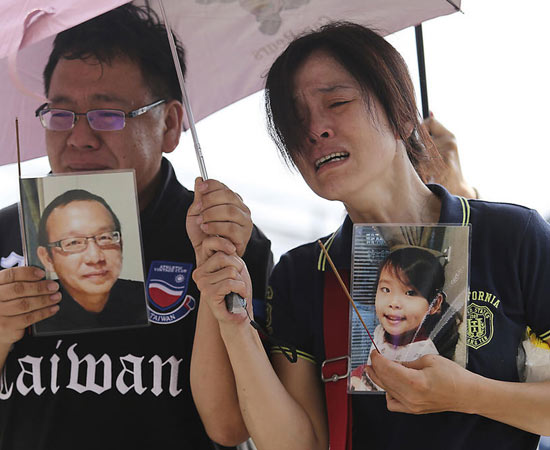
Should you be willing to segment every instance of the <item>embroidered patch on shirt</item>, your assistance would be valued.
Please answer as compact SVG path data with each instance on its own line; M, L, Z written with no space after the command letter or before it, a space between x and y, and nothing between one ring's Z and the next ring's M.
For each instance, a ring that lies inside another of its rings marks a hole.
M468 307L467 316L468 316L467 325L467 345L473 349L477 349L489 343L493 336L494 327L493 326L493 318L494 316L488 306L480 306L474 303L470 303Z
M146 288L148 300L149 315L149 319L152 323L161 324L168 324L176 322L189 314L195 307L197 302L193 297L187 294L190 279L193 267L191 263L184 263L161 261L152 261L146 283Z

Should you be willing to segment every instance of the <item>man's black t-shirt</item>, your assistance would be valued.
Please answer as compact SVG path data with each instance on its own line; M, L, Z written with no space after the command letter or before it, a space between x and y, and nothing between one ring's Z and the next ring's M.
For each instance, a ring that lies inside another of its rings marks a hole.
M184 188L177 180L169 162L164 159L162 165L162 185L157 196L140 216L146 273L146 289L150 323L149 327L101 332L38 337L27 335L15 344L7 359L0 381L0 448L4 450L21 449L133 449L152 448L211 449L212 445L206 434L191 396L189 372L199 294L191 276L195 263L194 251L186 233L186 215L194 194ZM269 240L255 227L244 257L253 281L255 300L263 299L272 261ZM3 269L23 262L17 209L15 205L0 211L0 254Z

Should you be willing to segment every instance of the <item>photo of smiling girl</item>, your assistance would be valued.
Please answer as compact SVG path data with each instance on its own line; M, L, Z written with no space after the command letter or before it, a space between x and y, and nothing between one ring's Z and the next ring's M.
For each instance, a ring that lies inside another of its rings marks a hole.
M375 301L376 316L379 322L374 331L374 342L382 355L395 361L412 361L429 354L440 354L436 345L430 336L440 319L444 310L448 309L446 302L446 295L443 289L445 284L444 255L425 248L413 246L406 246L392 250L380 265ZM377 391L381 389L367 377L364 363L351 372L350 389L356 391ZM451 334L446 336L445 348L455 347L458 339L458 322L453 320ZM375 349L372 345L366 365L370 364L370 353Z

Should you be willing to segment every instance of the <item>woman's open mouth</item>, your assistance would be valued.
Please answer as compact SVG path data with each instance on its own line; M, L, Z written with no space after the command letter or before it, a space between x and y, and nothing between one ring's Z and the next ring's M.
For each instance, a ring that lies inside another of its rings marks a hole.
M340 161L348 158L349 157L349 153L345 152L336 152L324 156L318 159L315 163L316 170L318 170L324 165L331 162Z

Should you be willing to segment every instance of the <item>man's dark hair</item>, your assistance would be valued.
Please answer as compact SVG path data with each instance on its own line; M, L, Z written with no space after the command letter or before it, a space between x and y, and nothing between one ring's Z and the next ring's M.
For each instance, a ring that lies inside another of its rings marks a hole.
M404 143L410 160L423 181L427 181L427 175L433 175L434 167L430 167L432 162L440 160L438 155L428 134L421 125L415 98L414 89L406 64L400 54L382 37L374 31L364 26L348 22L332 22L316 31L308 32L290 43L286 50L279 56L270 69L266 79L265 103L268 120L268 128L271 136L285 160L291 165L295 165L296 157L301 155L304 150L304 143L308 136L307 125L300 121L295 105L294 94L294 78L297 71L312 53L319 50L327 52L353 76L361 87L366 106L372 111L372 99L376 98L382 106L392 130Z
M182 101L182 95L170 48L166 29L154 11L148 7L140 7L130 4L126 4L58 34L54 41L53 48L43 74L46 96L48 96L52 74L60 58L71 59L85 59L92 56L102 64L110 64L116 57L126 57L140 67L143 78L155 97ZM185 75L184 51L179 40L173 33L183 74Z
M47 247L49 240L46 226L48 218L55 209L61 206L65 206L76 201L96 201L105 207L111 215L114 225L114 231L121 231L121 225L119 219L105 199L88 191L80 189L75 189L64 192L49 203L42 213L39 223L38 232L38 242L39 246Z

